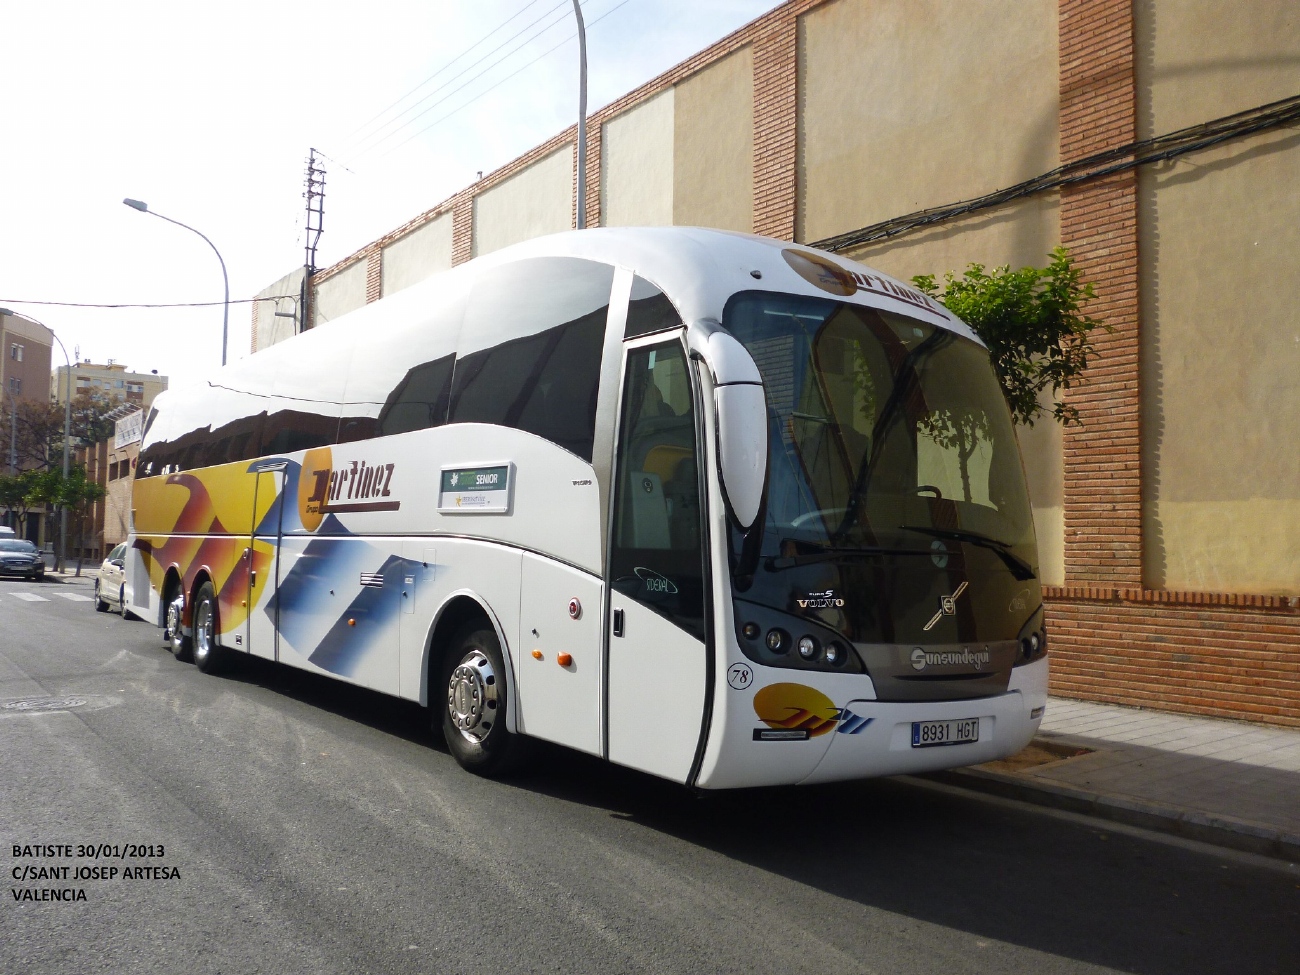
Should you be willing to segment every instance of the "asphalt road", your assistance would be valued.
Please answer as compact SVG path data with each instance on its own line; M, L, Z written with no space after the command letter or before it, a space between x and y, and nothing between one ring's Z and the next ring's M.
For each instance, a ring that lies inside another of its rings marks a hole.
M0 708L0 845L6 876L0 913L0 970L6 973L135 972L237 973L526 972L954 973L983 972L1292 973L1300 969L1300 873L1284 865L1037 809L899 780L706 796L559 749L542 749L527 776L505 784L477 779L459 770L417 706L255 661L230 677L210 677L170 658L153 626L93 612L89 579L82 584L0 582L0 703L63 696L87 702L63 712ZM14 880L13 872L43 868L118 868L109 880ZM12 890L83 889L85 901L16 902ZM163 856L97 860L77 857L77 846L94 844ZM71 858L32 850L13 857L14 845L70 845Z

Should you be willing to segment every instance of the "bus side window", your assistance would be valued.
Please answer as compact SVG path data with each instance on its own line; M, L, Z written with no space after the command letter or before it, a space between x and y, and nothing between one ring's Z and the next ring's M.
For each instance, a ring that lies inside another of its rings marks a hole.
M634 276L630 297L624 337L631 338L682 326L682 318L666 295L655 285L639 276Z
M448 422L478 422L514 427L551 441L589 462L592 458L598 385L613 274L612 266L571 258L537 258L489 269L474 285L462 330L462 350L456 361Z
M628 352L620 425L614 531L609 562L613 589L645 604L695 635L704 636L704 578L694 410L686 359L679 342Z
M384 436L442 425L446 420L451 383L454 355L448 355L413 367L389 396L378 416L378 436Z

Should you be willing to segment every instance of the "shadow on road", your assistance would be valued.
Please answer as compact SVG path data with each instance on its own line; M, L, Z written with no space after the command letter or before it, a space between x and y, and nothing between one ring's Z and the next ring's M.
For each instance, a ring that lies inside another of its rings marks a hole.
M1269 868L1091 824L890 779L832 785L701 794L564 749L541 744L526 775L488 787L503 800L516 790L594 809L854 903L1056 956L1146 975L1190 975L1213 972L1293 972L1300 957L1300 872ZM446 755L443 739L429 728L427 711L415 704L258 660L245 660L227 679L261 688L411 742L429 745Z

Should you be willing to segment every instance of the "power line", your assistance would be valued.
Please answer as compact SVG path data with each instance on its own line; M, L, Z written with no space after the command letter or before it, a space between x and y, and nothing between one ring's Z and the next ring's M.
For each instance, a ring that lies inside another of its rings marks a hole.
M504 77L463 104L430 123L384 153L383 157L390 155L417 137L429 131L444 121L462 111L529 67L551 54L577 37L577 32L574 33ZM623 0L587 25L588 31L631 0Z
M408 114L428 102L435 95L464 78L461 83L427 105L413 116L367 146L358 149L355 158L359 158L379 148L433 110L450 99L462 90L523 50L530 44L565 21L569 15L566 9L544 27L525 38L515 47L488 64L478 72L466 78L466 73L518 37L518 34L463 70L431 92L392 121ZM561 3L533 24L555 13L561 6L568 7L568 3Z
M0 298L0 302L10 305L32 305L48 307L91 308L100 309L126 309L139 308L144 309L212 307L227 304L238 304L265 301L274 301L299 297L295 295L278 295L272 296L237 299L232 298L227 302L220 301L161 303L86 303Z
M401 97L350 132L345 138L350 141L361 132L411 95L437 77L462 58L529 8L536 5L541 0L531 0L526 5L452 59ZM350 143L345 142L345 146Z
M469 71L476 67L561 8L570 6L567 0L562 0L558 4L473 62L467 65L453 76L423 96L411 105L360 140L356 148L349 154L349 158L358 158L382 143L410 122L405 123L387 135L381 135L384 131L455 82ZM479 77L517 52L564 20L567 15L563 12L556 20L527 38L517 47L492 63L475 77ZM419 118L456 91L439 100L414 118ZM366 144L379 135L378 142ZM432 77L421 84L417 89L432 80Z
M906 214L838 235L812 242L809 246L837 252L888 239L921 227L938 223L963 215L1000 206L1042 191L1088 181L1148 164L1164 161L1269 128L1300 125L1300 94L1241 112L1082 158L1028 180L977 198Z

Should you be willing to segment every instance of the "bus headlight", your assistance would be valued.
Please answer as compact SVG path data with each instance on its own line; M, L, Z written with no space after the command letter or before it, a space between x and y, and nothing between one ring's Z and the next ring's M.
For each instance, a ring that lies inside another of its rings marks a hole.
M785 631L779 628L773 628L767 632L766 642L768 649L774 653L784 654L788 651L791 639Z
M799 639L798 650L801 657L805 660L812 660L816 658L820 648L817 640L810 635L805 635Z
M843 646L835 642L831 642L826 647L824 653L824 657L827 663L837 667L843 664L847 656L847 652Z

